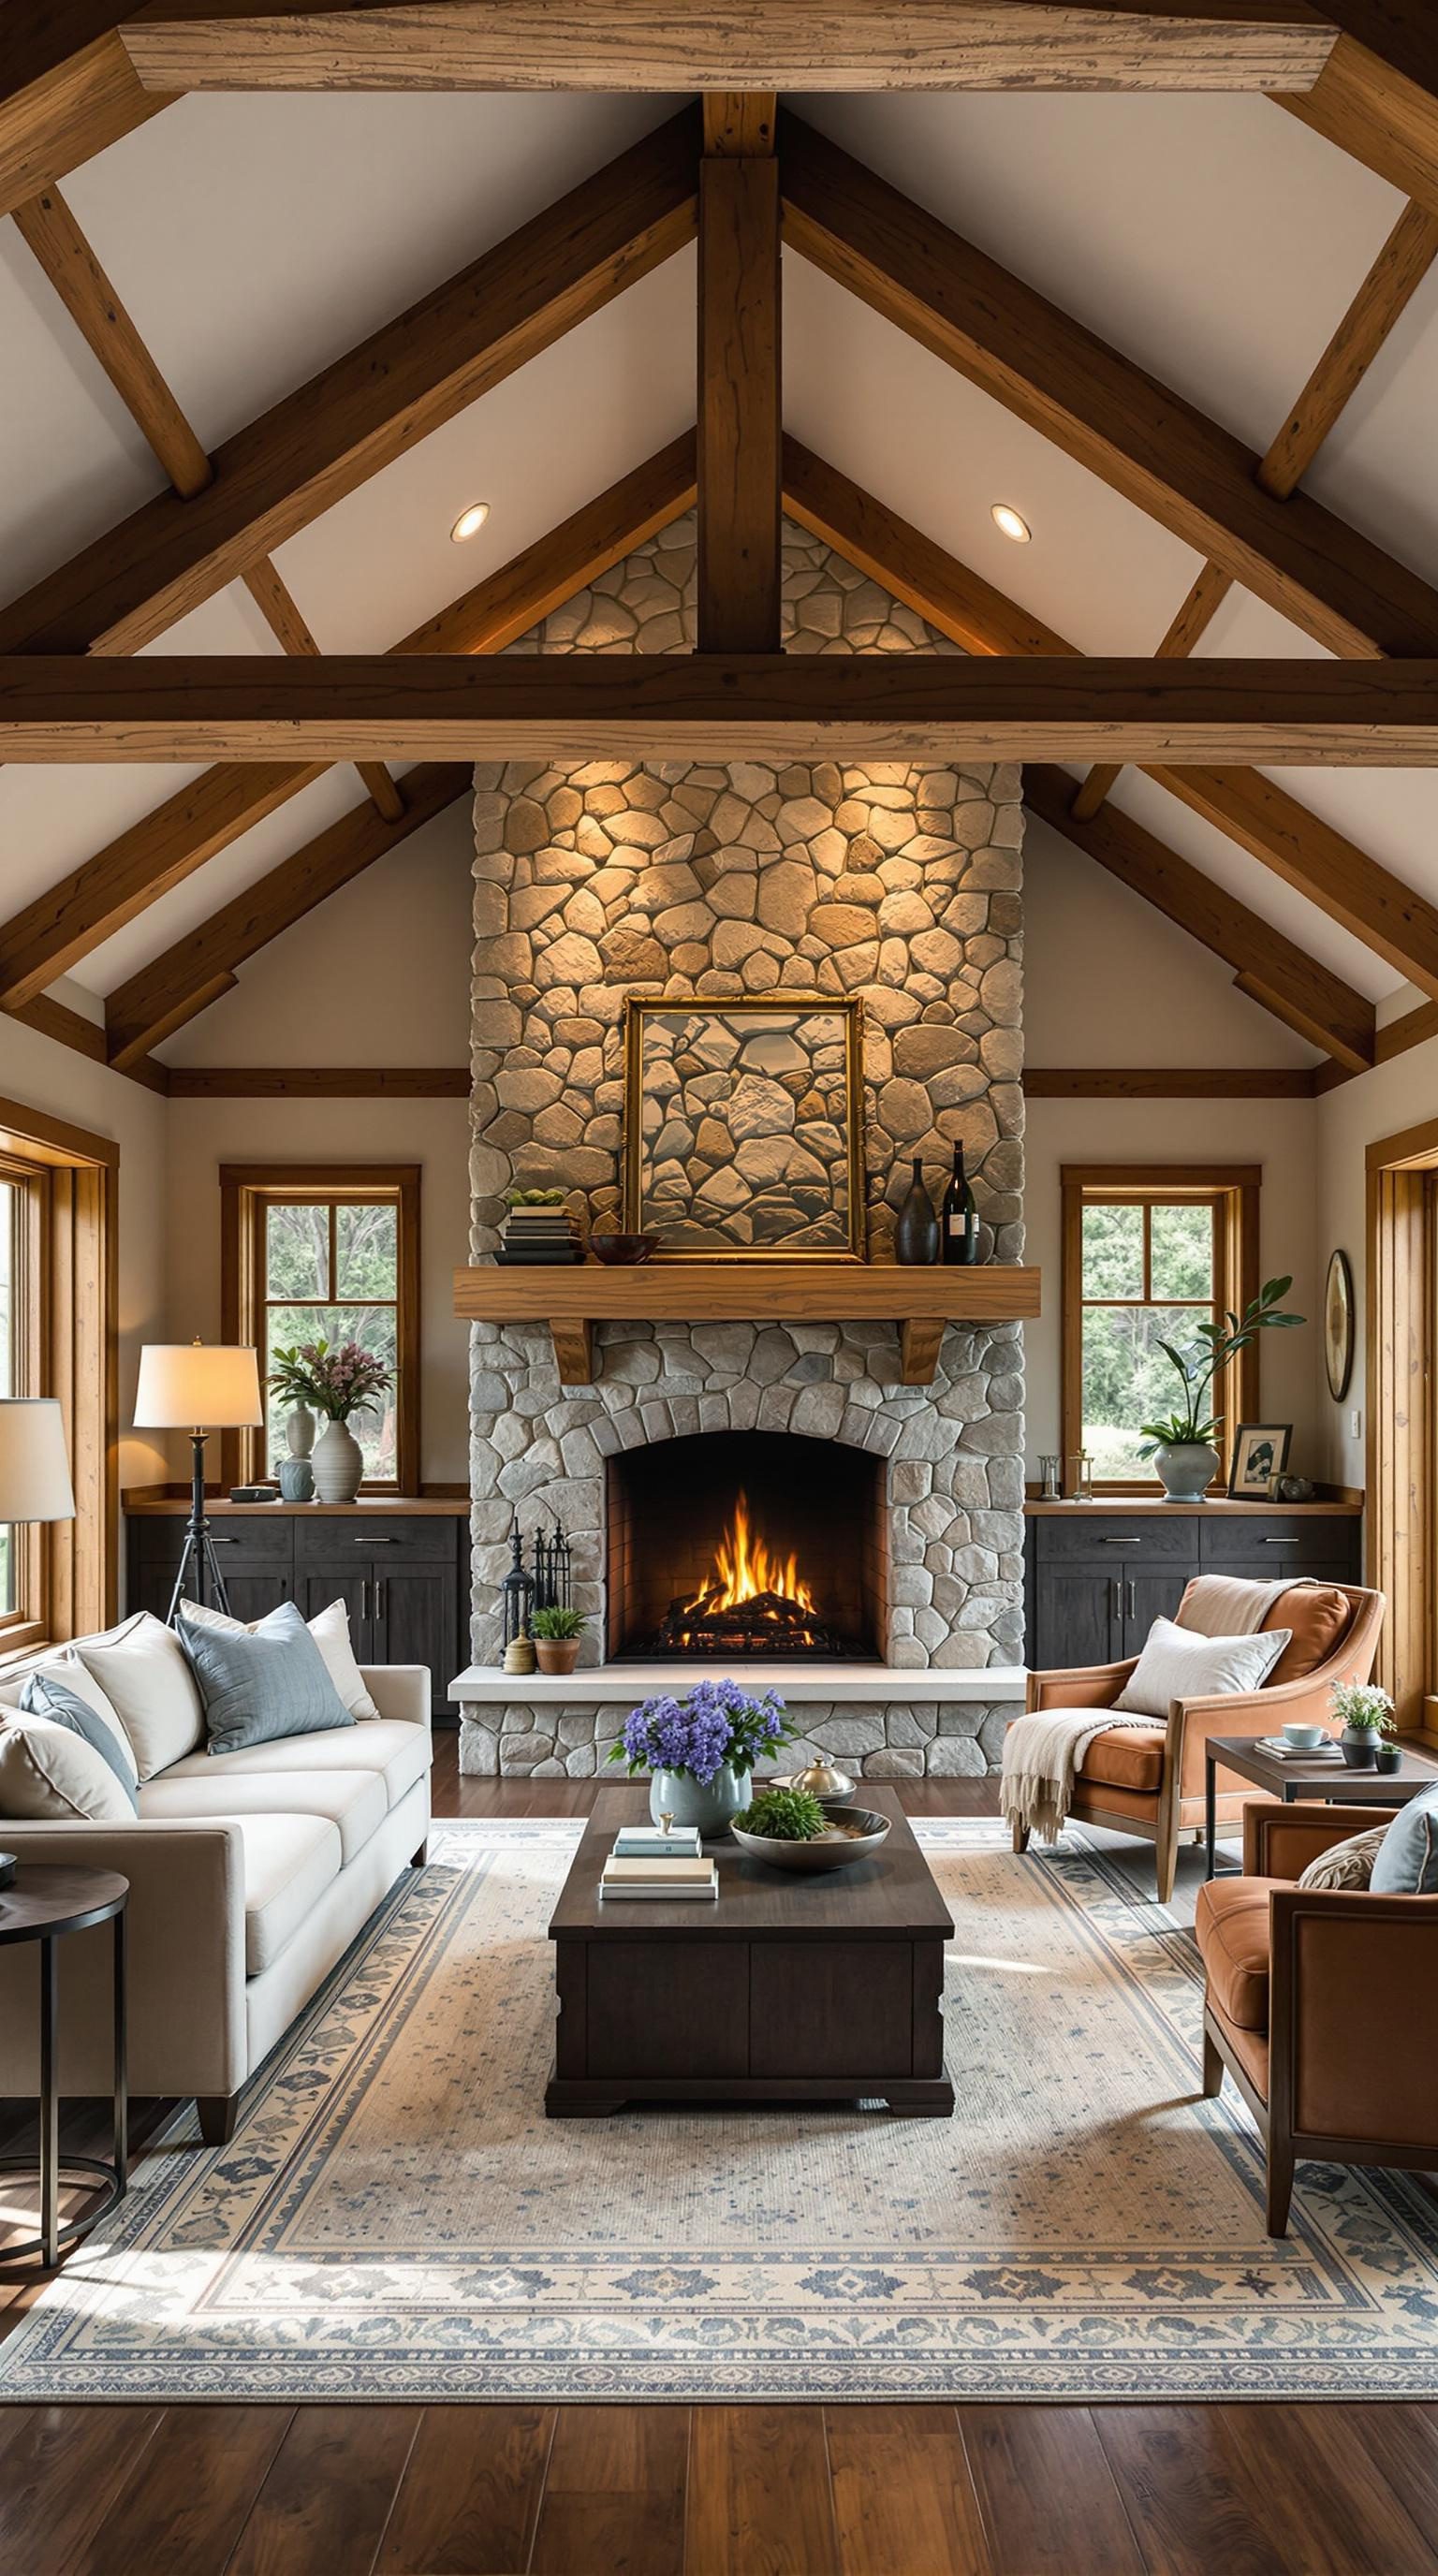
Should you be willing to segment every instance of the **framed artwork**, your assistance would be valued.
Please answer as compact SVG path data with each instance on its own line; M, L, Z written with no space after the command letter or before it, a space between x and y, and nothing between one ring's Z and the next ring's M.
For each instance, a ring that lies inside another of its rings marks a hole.
M863 1007L858 999L780 992L754 996L627 999L623 1123L623 1226L657 1235L656 1258L857 1260L864 1258Z
M1352 1272L1348 1257L1342 1250L1334 1250L1330 1260L1325 1287L1323 1321L1325 1361L1330 1392L1335 1402L1341 1402L1348 1392L1354 1358L1354 1308Z
M1239 1424L1236 1431L1229 1485L1229 1498L1267 1501L1272 1480L1283 1474L1286 1468L1292 1425Z

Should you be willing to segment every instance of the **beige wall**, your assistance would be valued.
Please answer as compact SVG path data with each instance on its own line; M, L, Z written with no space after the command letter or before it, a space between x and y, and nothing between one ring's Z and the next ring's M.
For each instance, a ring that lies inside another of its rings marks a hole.
M1319 1405L1322 1362L1318 1328L1323 1266L1314 1183L1319 1103L1304 1100L1180 1101L1029 1100L1026 1133L1027 1257L1044 1272L1044 1315L1026 1329L1027 1455L1031 1475L1042 1452L1059 1450L1060 1167L1067 1162L1242 1162L1262 1165L1261 1254L1264 1275L1292 1271L1294 1306L1316 1322L1304 1331L1270 1336L1261 1350L1264 1415L1294 1424L1293 1471L1331 1474ZM1147 905L1031 817L1025 844L1025 1058L1028 1068L1095 1066L1299 1065L1314 1061L1313 1053L1233 988L1231 974Z
M1330 1398L1320 1349L1316 1357L1314 1399L1318 1417L1325 1474L1336 1482L1362 1487L1366 1474L1367 1395L1365 1369L1366 1281L1366 1148L1370 1143L1438 1117L1438 1040L1433 1040L1329 1092L1316 1104L1318 1138L1315 1157L1320 1265L1325 1269L1332 1249L1346 1250L1354 1273L1356 1300L1356 1357L1349 1391L1341 1407ZM1356 1412L1360 1428L1351 1427Z
M117 1143L120 1149L118 1275L120 1470L122 1485L152 1481L171 1472L163 1442L129 1432L141 1342L165 1335L164 1243L166 1204L167 1104L151 1092L10 1019L0 1017L0 1096L65 1120Z

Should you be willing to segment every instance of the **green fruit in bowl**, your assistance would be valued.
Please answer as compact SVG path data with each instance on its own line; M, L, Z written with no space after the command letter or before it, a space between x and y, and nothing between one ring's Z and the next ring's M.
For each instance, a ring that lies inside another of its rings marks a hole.
M825 1815L819 1800L806 1792L789 1789L770 1789L761 1792L738 1820L745 1832L770 1840L804 1842L815 1840L824 1831Z

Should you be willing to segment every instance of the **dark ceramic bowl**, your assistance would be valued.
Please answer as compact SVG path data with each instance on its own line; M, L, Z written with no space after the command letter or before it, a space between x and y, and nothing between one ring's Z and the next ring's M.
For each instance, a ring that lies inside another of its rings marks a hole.
M618 1266L639 1264L649 1259L659 1240L657 1233L590 1232L589 1246L602 1263Z
M875 1812L849 1806L826 1809L826 1836L805 1842L775 1840L746 1830L743 1812L731 1820L731 1834L745 1852L768 1865L789 1872L806 1874L840 1869L879 1850L890 1832L890 1819Z

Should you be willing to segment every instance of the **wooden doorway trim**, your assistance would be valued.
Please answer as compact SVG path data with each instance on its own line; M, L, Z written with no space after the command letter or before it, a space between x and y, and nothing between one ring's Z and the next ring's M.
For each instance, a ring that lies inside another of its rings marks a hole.
M1367 1150L1367 1236L1368 1580L1387 1597L1388 1614L1379 1650L1378 1677L1393 1699L1401 1732L1423 1728L1426 1699L1438 1674L1438 1625L1428 1574L1438 1525L1438 1427L1434 1399L1435 1271L1438 1267L1438 1120L1371 1143Z

